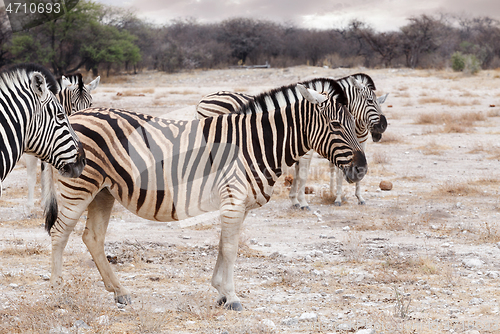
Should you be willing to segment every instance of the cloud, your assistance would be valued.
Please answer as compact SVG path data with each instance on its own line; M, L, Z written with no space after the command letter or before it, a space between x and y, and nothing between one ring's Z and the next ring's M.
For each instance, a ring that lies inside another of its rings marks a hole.
M203 23L216 22L235 17L248 17L256 19L270 20L282 23L289 22L302 27L323 29L345 27L352 19L357 19L370 25L378 31L396 30L407 23L407 18L424 14L452 13L473 16L487 16L500 20L500 7L497 0L422 0L418 1L410 0L352 0L348 1L322 0L309 1L297 0L145 0L127 0L125 6L134 7L140 17L150 19L159 24L165 24L172 20L182 18L194 18ZM115 5L118 0L98 0L102 2Z

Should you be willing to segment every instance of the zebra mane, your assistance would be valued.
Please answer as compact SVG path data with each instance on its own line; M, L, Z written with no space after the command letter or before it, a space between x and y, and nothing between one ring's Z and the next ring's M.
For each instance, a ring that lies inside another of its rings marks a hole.
M304 99L297 89L297 84L290 84L290 85L279 87L255 96L253 100L243 106L238 110L234 112L240 114L260 113L264 113L281 108L295 102ZM320 78L299 83L306 87L328 95L337 95L336 98L337 102L346 105L347 103L347 99L340 85L335 80L326 78Z
M72 84L77 85L78 85L78 91L81 93L84 89L84 85L83 78L81 73L78 73L74 74L68 74L70 75L64 74L64 75ZM59 77L57 80L58 83L61 89L62 86L62 77Z
M349 75L352 77L361 82L366 86L368 86L371 90L375 91L376 89L374 82L370 76L364 73L355 73L357 74ZM344 77L336 80L343 80L348 78L349 76L348 76L346 77Z
M50 71L45 67L37 64L31 63L23 63L9 66L5 68L0 71L0 79L4 81L12 81L15 75L21 80L23 71L29 77L30 74L34 72L38 72L42 74L45 78L48 88L54 95L58 93L59 89L59 85Z

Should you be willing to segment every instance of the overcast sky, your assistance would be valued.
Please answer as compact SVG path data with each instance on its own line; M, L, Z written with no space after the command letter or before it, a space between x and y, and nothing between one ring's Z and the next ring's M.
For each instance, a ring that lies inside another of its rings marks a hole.
M352 19L357 19L368 24L378 31L396 30L407 23L406 18L423 14L453 13L470 17L487 16L500 20L500 0L494 0L203 0L202 0L96 0L99 2L116 6L131 7L135 9L139 17L149 19L156 23L164 24L173 19L182 18L196 18L200 23L219 22L225 19L237 17L248 17L258 19L270 20L282 23L291 22L300 27L323 29L345 27Z

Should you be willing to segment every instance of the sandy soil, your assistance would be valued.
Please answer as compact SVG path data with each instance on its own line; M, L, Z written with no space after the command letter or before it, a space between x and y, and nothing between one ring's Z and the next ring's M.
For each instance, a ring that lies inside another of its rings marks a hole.
M50 239L42 227L43 219L39 203L33 211L25 207L27 192L25 169L22 160L4 183L4 195L0 202L0 332L173 333L355 333L361 330L374 333L483 333L500 333L500 204L499 197L500 71L484 71L473 77L451 72L398 69L369 70L298 67L286 69L231 70L199 71L172 75L152 72L103 79L94 96L94 106L110 106L178 119L192 119L194 107L202 96L223 89L255 94L267 89L320 76L338 77L363 71L372 76L378 88L377 95L391 93L383 108L390 124L381 142L367 144L369 172L362 183L366 206L358 206L353 186L344 185L344 204L336 208L328 192L327 160L315 157L310 183L315 192L308 197L312 212L292 211L284 184L276 186L276 194L267 205L250 213L244 224L234 280L245 311L231 312L214 306L216 291L209 285L215 261L219 229L217 212L174 223L158 223L143 220L116 205L107 235L106 250L120 279L132 292L134 304L124 309L118 309L100 281L100 277L81 239L84 223L84 216L66 247L64 274L66 285L59 289L52 289L47 279L50 274ZM383 179L393 183L392 191L380 191L379 184Z

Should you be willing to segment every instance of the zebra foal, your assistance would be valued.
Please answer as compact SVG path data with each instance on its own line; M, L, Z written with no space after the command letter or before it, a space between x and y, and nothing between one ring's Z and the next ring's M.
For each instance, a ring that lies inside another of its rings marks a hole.
M79 177L85 165L85 155L80 142L70 125L62 107L55 97L58 91L57 83L50 72L44 67L34 64L22 64L6 68L0 72L0 195L1 193L1 183L13 168L24 152L32 154L55 167L64 177Z
M92 106L92 98L91 91L97 88L100 80L99 76L87 85L85 85L81 73L71 75L64 75L56 80L59 90L56 96L68 116L75 112ZM25 157L28 186L28 197L27 206L31 209L34 205L34 196L36 181L36 177L37 157L26 153Z
M114 201L118 200L123 206L140 217L158 221L180 220L207 212L220 210L221 230L218 256L211 283L219 293L218 302L229 309L242 310L241 303L235 292L233 274L241 225L249 210L262 206L270 200L275 183L281 174L283 165L291 165L310 149L314 149L344 170L348 182L355 182L363 177L367 169L365 157L355 137L354 121L343 105L346 98L335 80L324 80L325 95L299 85L286 86L258 96L239 114L230 114L189 121L168 120L122 110L102 108L91 108L76 113L70 117L72 124L82 141L87 155L88 164L79 179L59 180L58 187L61 193L57 203L61 210L49 205L46 227L52 238L51 282L56 285L62 277L62 253L70 234L82 213L88 208L86 227L83 238L101 274L106 289L114 293L116 302L130 303L130 292L120 284L104 254L104 239ZM49 183L52 173L43 171L42 180ZM46 204L54 204L52 190Z
M374 95L375 85L371 77L363 73L359 73L336 80L346 95L348 110L353 114L355 121L357 138L364 152L366 145L366 141L370 132L374 142L379 141L387 126L387 121L381 110L380 105L385 102L388 93L378 98ZM196 118L215 116L226 113L236 112L240 108L254 99L253 95L225 91L221 91L204 96L196 107ZM295 177L292 184L289 197L294 207L305 209L309 209L305 196L305 186L309 172L313 151L310 151L295 164ZM342 183L342 176L341 171L337 170L337 181L335 205L341 205ZM307 87L321 91L323 87L318 87L319 80L312 80L300 83ZM366 204L361 196L360 183L356 181L356 194L359 204ZM334 165L330 165L331 173L330 188L333 195L334 186Z

